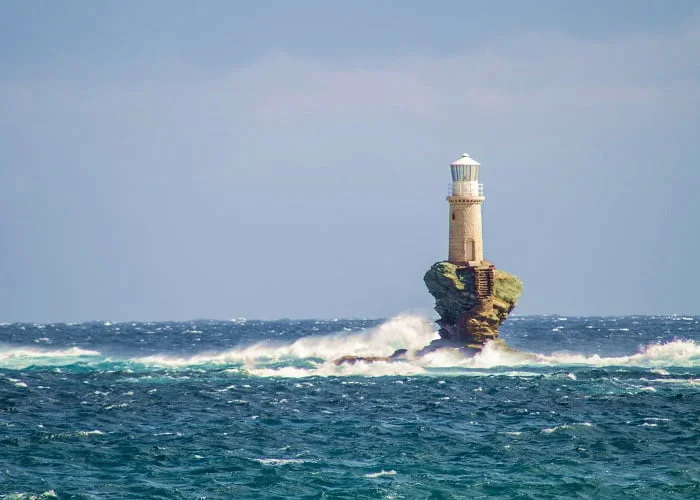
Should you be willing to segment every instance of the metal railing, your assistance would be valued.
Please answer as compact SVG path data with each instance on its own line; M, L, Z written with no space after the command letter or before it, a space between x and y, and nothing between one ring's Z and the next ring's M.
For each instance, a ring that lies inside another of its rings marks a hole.
M460 182L454 183L448 183L448 196L475 196L484 197L483 184L480 183L476 185L464 182Z

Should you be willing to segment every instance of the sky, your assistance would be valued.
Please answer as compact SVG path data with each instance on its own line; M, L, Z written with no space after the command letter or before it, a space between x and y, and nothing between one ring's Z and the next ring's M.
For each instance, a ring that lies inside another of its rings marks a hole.
M399 1L88 1L42 2L0 1L0 322L128 321L251 318L379 318L412 311L430 316L433 302L421 279L432 263L447 257L449 164L464 152L481 162L486 201L483 207L485 257L498 267L520 276L526 287L517 314L615 315L632 314L700 314L700 139L700 4L694 1Z

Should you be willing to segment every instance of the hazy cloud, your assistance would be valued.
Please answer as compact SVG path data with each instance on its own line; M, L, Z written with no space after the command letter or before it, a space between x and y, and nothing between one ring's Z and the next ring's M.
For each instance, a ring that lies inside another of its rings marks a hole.
M432 307L420 279L427 265L444 256L446 233L444 190L449 177L447 164L466 147L483 162L488 201L485 207L486 254L498 264L523 276L527 285L520 312L619 313L645 311L687 311L695 306L687 293L700 278L700 271L683 264L700 249L698 238L687 233L700 209L693 190L700 187L695 169L700 108L700 25L696 17L678 34L633 33L602 39L573 38L551 33L504 36L464 53L438 56L414 55L336 62L278 51L226 69L158 61L129 72L122 64L114 75L93 73L90 66L30 79L0 81L0 221L3 231L3 281L0 320L113 319L172 319L176 317L384 316L406 309ZM619 278L616 290L599 286L613 267ZM660 180L659 162L669 167Z

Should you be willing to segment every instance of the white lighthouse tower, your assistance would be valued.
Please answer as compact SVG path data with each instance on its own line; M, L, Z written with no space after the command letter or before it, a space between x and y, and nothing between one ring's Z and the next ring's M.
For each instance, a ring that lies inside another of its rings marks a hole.
M451 164L452 181L447 199L449 203L450 212L449 217L449 252L448 261L454 264L473 267L477 267L490 264L484 261L481 206L485 199L483 195L483 185L479 183L479 176L480 164L465 153L462 157Z

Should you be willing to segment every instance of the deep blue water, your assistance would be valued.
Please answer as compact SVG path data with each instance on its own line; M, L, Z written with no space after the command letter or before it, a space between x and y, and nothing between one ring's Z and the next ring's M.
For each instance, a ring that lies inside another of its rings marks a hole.
M0 326L0 498L437 498L700 498L700 317L611 317L605 318L513 317L502 327L502 337L520 353L491 347L473 359L451 350L401 362L336 366L332 361L345 354L387 355L397 348L420 349L434 337L434 325L419 316L404 316L385 321L359 320L313 321L207 321L157 323L13 324Z

